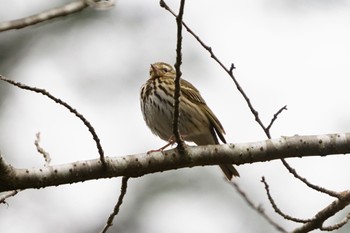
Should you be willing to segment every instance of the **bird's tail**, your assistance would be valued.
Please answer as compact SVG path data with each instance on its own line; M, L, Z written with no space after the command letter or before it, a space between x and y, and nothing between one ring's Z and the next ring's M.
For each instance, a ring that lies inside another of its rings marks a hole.
M230 180L234 177L233 176L239 177L240 176L237 170L230 164L221 164L223 165L219 165L222 170L224 173L227 179Z

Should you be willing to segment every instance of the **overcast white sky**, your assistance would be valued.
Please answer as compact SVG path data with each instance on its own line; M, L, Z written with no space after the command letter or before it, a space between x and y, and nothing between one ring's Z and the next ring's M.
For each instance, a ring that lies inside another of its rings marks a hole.
M275 111L287 104L289 109L281 115L272 130L272 137L309 134L320 134L350 131L349 67L350 63L350 1L251 0L239 1L226 0L208 1L186 1L184 21L212 48L221 61L228 66L233 62L238 69L233 72L267 125ZM175 62L176 23L174 18L154 1L119 0L114 8L108 11L87 10L81 13L17 31L0 33L0 73L18 81L45 89L78 109L95 127L107 155L116 156L143 152L163 146L164 142L152 135L143 121L139 106L139 89L148 77L149 65L156 61ZM274 232L273 228L248 207L232 187L223 181L222 175L217 167L202 167L161 173L131 180L128 193L115 225L122 232L182 233L191 232ZM34 141L36 132L41 131L42 145L51 155L53 165L98 157L97 150L88 131L79 120L67 111L44 97L0 83L1 91L7 91L0 95L0 151L9 163L17 167L43 166L43 159L35 152ZM104 224L119 194L120 179L110 179L36 190L27 190L8 200L8 206L0 205L0 220L1 232L11 233L24 232L98 232ZM194 84L225 127L227 142L246 142L266 139L233 82L188 33L184 32L182 77ZM289 230L298 225L284 221L270 209L260 178L265 176L280 208L292 216L309 218L333 200L308 189L291 177L278 160L273 162L239 166L240 177L238 183L257 204L261 203L271 216ZM339 179L348 173L349 155L289 160L299 173L314 183L339 191L349 188L348 178ZM70 1L58 1L57 5L42 0L28 1L15 0L1 4L0 22L30 15ZM169 4L177 11L177 1L168 0ZM334 219L335 222L345 216L346 212Z

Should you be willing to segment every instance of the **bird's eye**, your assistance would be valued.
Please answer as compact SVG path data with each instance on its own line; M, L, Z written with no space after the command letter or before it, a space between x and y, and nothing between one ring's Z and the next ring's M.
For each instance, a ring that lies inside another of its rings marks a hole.
M166 73L170 71L169 67L163 66L162 69L162 71Z

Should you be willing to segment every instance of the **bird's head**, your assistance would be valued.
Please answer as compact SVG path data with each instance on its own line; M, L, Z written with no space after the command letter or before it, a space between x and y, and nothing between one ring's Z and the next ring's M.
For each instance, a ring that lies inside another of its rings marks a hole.
M150 74L151 78L153 78L163 76L168 76L175 77L176 73L173 67L170 65L166 63L162 62L156 62L158 63L151 64L150 70Z

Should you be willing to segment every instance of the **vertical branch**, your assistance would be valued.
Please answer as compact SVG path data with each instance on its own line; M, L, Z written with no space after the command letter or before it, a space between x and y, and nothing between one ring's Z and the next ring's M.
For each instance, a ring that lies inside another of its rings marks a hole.
M127 189L127 183L129 179L129 177L123 176L122 181L121 190L117 203L114 208L113 212L110 215L108 219L106 224L100 233L106 233L109 228L113 225L113 221L116 215L119 213L121 205L122 205L124 196L125 196Z
M40 132L39 131L36 135L36 140L34 142L36 148L38 152L38 153L42 155L45 161L45 165L43 166L50 166L51 160L50 154L46 151L45 150L45 149L40 146L40 140L41 140L40 136Z
M180 68L182 61L182 55L181 51L182 47L182 21L184 12L184 8L185 0L181 0L179 12L178 16L176 17L177 27L177 36L176 57L175 69L176 71L175 85L174 102L174 106L173 127L173 133L176 139L177 145L178 143L178 148L180 151L184 151L184 144L181 138L178 127L179 123L179 110L180 100L181 90L180 86L181 76L182 74Z

